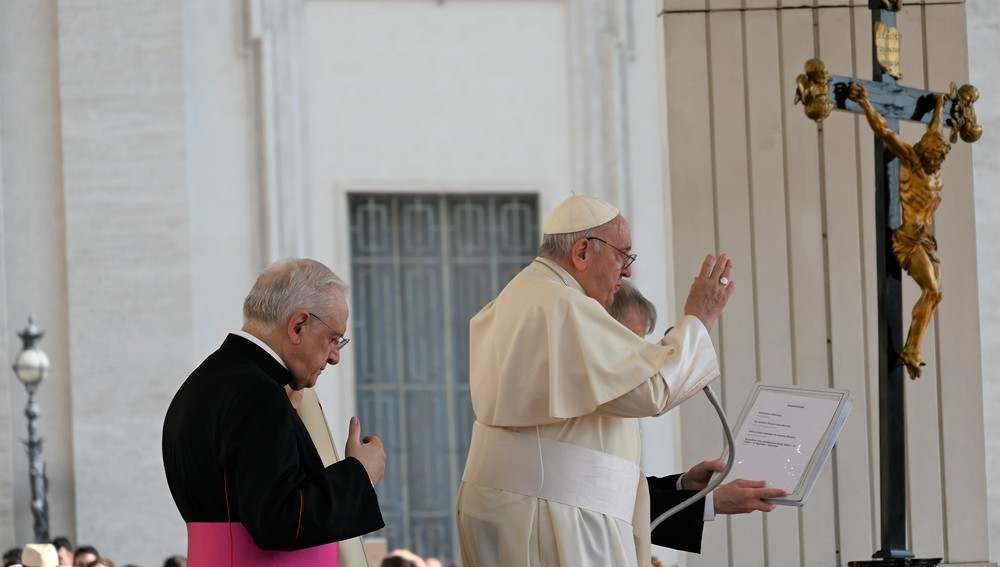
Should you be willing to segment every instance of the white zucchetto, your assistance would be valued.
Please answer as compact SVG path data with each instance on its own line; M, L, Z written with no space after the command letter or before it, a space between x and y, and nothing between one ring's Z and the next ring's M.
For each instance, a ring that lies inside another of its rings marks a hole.
M578 232L600 226L612 220L619 215L620 210L604 200L588 195L575 195L558 204L549 215L544 226L544 234L561 234Z

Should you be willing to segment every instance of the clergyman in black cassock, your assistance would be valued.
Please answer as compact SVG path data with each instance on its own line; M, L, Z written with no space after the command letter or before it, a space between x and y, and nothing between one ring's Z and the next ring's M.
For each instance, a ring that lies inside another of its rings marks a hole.
M203 523L242 524L261 550L294 551L339 541L374 531L384 526L374 487L384 472L385 455L378 437L359 438L360 424L353 417L349 442L345 459L326 467L283 388L287 383L295 390L314 385L324 366L339 362L339 350L348 342L343 337L347 318L346 285L323 265L310 260L291 260L265 269L244 305L244 330L228 335L221 347L204 361L181 386L167 410L163 431L163 458L168 484L181 516L189 525ZM318 288L330 297L306 293L295 304L296 281L307 289ZM339 285L331 291L316 282L332 276ZM273 309L253 305L255 294L274 304ZM280 322L264 326L254 320L271 318Z

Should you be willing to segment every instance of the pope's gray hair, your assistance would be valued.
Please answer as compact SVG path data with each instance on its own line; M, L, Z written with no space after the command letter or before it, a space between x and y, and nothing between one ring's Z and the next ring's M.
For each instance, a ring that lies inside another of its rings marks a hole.
M611 226L615 219L612 220L599 226L581 231L571 233L549 234L544 234L541 244L538 250L537 255L541 257L556 261L562 261L569 258L572 252L572 247L578 240L592 236L597 236L607 231ZM596 241L595 246L599 247L602 243Z
M264 269L258 277L243 304L243 313L245 322L253 321L270 330L284 325L296 310L305 309L325 315L331 313L335 308L335 290L346 296L349 290L347 284L327 267L316 260L293 258L277 262Z

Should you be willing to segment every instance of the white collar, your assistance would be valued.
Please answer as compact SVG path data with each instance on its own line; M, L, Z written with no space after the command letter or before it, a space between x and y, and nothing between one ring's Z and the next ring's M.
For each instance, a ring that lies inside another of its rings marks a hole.
M232 334L245 338L258 346L269 354L288 371L288 367L278 354L269 346L257 337L243 330L232 331Z

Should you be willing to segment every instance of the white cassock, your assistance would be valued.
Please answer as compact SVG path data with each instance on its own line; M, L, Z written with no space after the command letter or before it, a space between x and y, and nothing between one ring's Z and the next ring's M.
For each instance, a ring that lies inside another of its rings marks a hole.
M657 344L646 342L618 322L560 266L540 257L518 274L470 323L470 385L476 425L456 508L463 567L548 566L624 566L649 565L648 498L639 468L640 443L637 417L661 415L696 393L719 375L716 353L706 329L697 317L685 317Z

